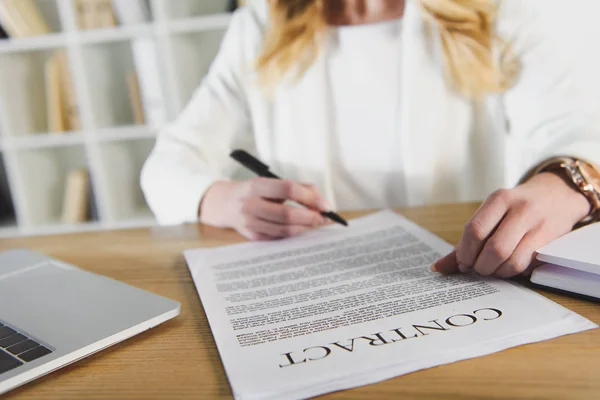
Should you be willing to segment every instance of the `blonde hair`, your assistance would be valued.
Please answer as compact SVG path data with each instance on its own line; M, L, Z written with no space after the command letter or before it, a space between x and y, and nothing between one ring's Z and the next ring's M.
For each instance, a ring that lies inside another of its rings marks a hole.
M468 97L479 97L489 93L505 91L512 84L518 69L517 61L510 55L510 47L495 36L494 27L497 9L496 0L418 0L425 20L437 26L444 55L444 70L450 85ZM312 64L318 55L327 28L322 7L322 0L270 0L271 21L262 52L257 61L257 66L261 84L272 87L291 74L293 78L300 78ZM495 53L494 43L502 44L500 56Z

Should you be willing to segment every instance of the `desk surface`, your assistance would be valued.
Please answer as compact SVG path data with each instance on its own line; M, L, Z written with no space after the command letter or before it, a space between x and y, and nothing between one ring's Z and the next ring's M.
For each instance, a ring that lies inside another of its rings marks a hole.
M158 327L62 369L9 393L6 399L78 399L169 398L186 399L231 398L231 392L206 317L182 255L183 249L228 244L241 240L235 233L204 226L192 226L130 230L35 238L8 239L0 242L0 251L19 246L37 250L87 269L179 301L182 305L181 316ZM570 398L600 398L600 330L592 330L539 343L522 346L490 355L417 372L372 385L333 394L326 397L343 399L400 398ZM398 211L451 243L458 242L464 224L476 209L476 204L463 204L400 210ZM542 292L553 300L595 322L600 324L600 304ZM347 213L350 219L360 213Z

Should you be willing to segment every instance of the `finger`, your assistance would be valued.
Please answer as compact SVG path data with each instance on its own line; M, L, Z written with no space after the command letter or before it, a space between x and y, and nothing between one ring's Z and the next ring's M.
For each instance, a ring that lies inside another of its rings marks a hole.
M526 269L525 271L520 274L527 277L530 277L533 271L538 267L544 264L545 263L541 261L534 258L530 264ZM534 257L538 256L536 255L538 254L534 253Z
M262 220L258 218L249 218L246 224L245 228L251 232L275 238L285 238L295 236L309 229L309 227L297 225L285 225Z
M456 250L456 255L459 268L463 273L473 267L478 256L488 238L494 231L508 210L509 204L509 192L506 190L500 190L491 195L476 212L465 226L463 234Z
M311 208L323 211L329 211L327 205L316 190L312 189L290 180L282 180L266 178L257 178L252 180L251 185L251 193L256 196L273 199L282 200L291 200Z
M318 212L308 209L275 203L271 202L259 197L252 197L245 202L244 207L244 212L263 220L285 225L300 225L308 227L314 227L324 223L324 218Z
M532 223L524 209L511 209L507 214L491 237L487 240L474 265L474 269L480 274L485 276L494 274L501 265L510 258L517 247L526 234L533 228Z
M447 255L441 258L432 265L432 271L441 273L447 275L455 273L458 271L458 267L456 257L456 250L454 250Z
M318 199L317 201L318 201L324 206L322 211L331 211L332 209L331 205L325 199L321 194L317 186L313 184L305 183L301 183L302 186L313 192L317 195Z
M495 275L501 278L507 278L522 274L530 274L535 267L541 265L541 262L535 259L537 250L546 244L548 240L542 228L538 228L527 233L520 242L509 258L496 270Z

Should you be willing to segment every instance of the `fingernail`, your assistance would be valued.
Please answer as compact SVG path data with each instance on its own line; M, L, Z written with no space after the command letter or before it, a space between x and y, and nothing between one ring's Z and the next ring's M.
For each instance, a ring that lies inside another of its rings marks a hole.
M462 264L458 264L458 268L460 272L465 273L470 269L466 266Z
M430 268L431 271L434 272L438 272L437 268L435 264L432 264Z

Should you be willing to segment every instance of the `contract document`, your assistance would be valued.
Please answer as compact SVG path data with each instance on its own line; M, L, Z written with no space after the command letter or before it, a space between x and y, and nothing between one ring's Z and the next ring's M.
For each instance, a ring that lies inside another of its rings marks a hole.
M527 288L504 280L472 274L445 276L430 271L430 264L453 249L446 242L392 211L384 211L350 221L350 227L330 226L282 241L246 243L218 248L188 250L184 254L205 311L235 398L240 399L288 399L305 398L372 383L419 370L500 351L511 347L595 328L595 324Z

